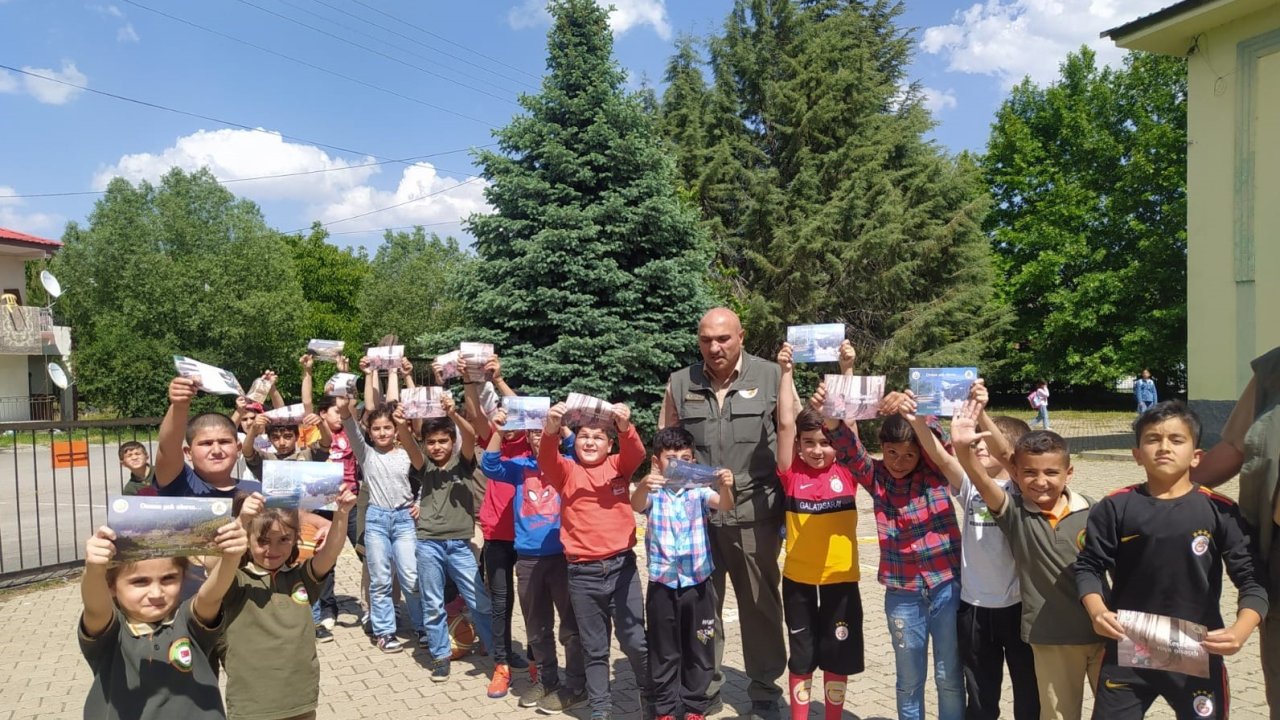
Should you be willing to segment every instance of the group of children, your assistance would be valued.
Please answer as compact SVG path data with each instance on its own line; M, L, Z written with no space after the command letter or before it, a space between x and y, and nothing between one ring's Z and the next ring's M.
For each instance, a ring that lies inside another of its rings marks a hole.
M303 356L305 417L300 426L270 426L255 407L240 402L236 422L216 413L186 417L198 383L175 377L153 468L140 445L121 446L121 462L131 472L127 492L238 498L239 515L218 533L219 556L189 564L182 558L115 564L112 529L103 527L87 543L80 639L95 676L86 717L225 716L216 678L220 666L227 674L225 717L270 718L315 717L319 680L314 641L331 639L322 598L333 596L332 569L349 533L365 564L370 632L382 652L400 652L394 599L398 582L419 647L430 655L431 680L447 680L451 651L445 604L446 587L456 588L495 667L487 695L506 696L514 669L528 668L532 682L518 702L551 715L587 703L594 719L611 714L609 647L611 632L634 668L644 718L701 720L709 708L717 618L706 519L734 506L733 473L719 468L713 486L672 487L663 475L668 462L695 460L694 438L678 425L660 429L647 451L624 404L612 405L611 416L566 427L564 403L552 406L542 430L507 431L505 410L484 392L513 396L495 356L484 365L488 382L465 382L463 411L444 393L445 418L408 419L398 401L400 382L412 385L411 365L389 372L384 393L378 371L363 361L364 404L331 395L311 407L310 363ZM910 391L885 395L878 434L883 458L870 458L853 423L822 418L823 386L803 409L790 391L778 394L777 473L786 504L783 600L789 641L788 684L792 720L807 718L814 674L819 668L826 720L840 718L848 677L865 669L855 489L860 485L871 498L880 550L877 578L885 588L885 618L894 651L899 718L923 718L930 643L940 718L995 718L1005 663L1012 678L1015 718L1080 718L1084 684L1094 687L1096 718L1139 717L1161 695L1184 717L1225 717L1228 701L1221 656L1238 650L1266 613L1267 600L1246 527L1232 502L1190 483L1199 423L1179 402L1158 403L1135 422L1136 457L1148 480L1097 502L1067 487L1073 470L1065 440L1012 418L987 416L985 387L979 381L951 423L951 452L936 421L918 414ZM1116 644L1125 635L1120 610L1138 610L1202 623L1211 660L1209 678L1118 666ZM256 476L263 458L343 463L347 485L331 518L265 508L257 481L232 477L240 456ZM1223 563L1240 590L1240 612L1228 628L1218 614ZM515 577L532 666L510 649ZM647 588L641 591L635 513L646 515ZM777 358L785 388L793 385L791 347L785 344ZM485 538L482 567L469 543L478 519ZM313 525L314 556L299 563L300 540ZM846 340L839 355L842 372L852 374L855 351ZM648 459L651 470L633 487L632 479ZM183 592L184 576L202 583ZM561 674L556 639L566 650Z

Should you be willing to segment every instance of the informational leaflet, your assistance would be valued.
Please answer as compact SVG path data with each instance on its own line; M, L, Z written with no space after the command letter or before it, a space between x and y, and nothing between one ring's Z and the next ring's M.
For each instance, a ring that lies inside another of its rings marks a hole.
M977 367L954 367L952 368L910 368L909 375L910 387L915 396L918 415L952 416L967 399L971 387L978 376Z
M326 395L338 397L349 397L354 395L356 391L356 384L358 377L355 373L335 373L325 384L324 391Z
M455 350L438 356L434 359L435 364L440 365L440 377L441 381L447 381L461 376L458 363L460 355L459 351Z
M810 363L817 362L836 362L839 357L839 349L845 338L845 328L843 324L826 324L789 326L787 330L787 341L792 347L792 358L794 362Z
M1207 633L1205 626L1178 618L1130 610L1121 610L1116 614L1125 631L1125 638L1118 642L1118 664L1123 667L1129 667L1171 671L1202 678L1209 678L1209 655L1202 643Z
M663 472L667 489L686 489L696 487L709 487L716 488L718 484L718 477L716 468L675 458L667 459Z
M336 340L311 339L307 347L307 352L315 357L315 359L326 362L336 362L338 357L342 354L345 348L345 342Z
M885 392L886 376L848 376L827 374L824 379L826 393L822 412L824 418L851 421L874 419L878 414L879 408Z
M107 525L116 533L116 560L133 561L151 558L219 554L216 544L217 530L231 520L231 500L217 498L177 498L153 496L111 496L108 501Z
M461 342L458 353L466 362L466 382L482 382L486 380L485 364L494 356L494 348L492 344L484 343Z
M563 418L564 424L574 427L578 427L586 425L611 425L615 422L612 403L595 397L579 393L570 393L566 401L567 408Z
M262 486L266 506L308 511L337 509L336 499L342 494L343 468L342 463L328 462L313 462L282 460L265 460L262 469Z
M278 408L274 408L263 413L263 416L267 418L269 425L300 425L306 414L304 405L300 403Z
M381 370L395 370L400 368L402 359L404 355L404 345L391 345L389 346L373 346L368 348L366 356L374 368Z
M179 355L173 355L175 367L180 376L192 378L199 382L200 389L207 393L233 395L245 395L244 390L233 374L226 370L200 362L191 358Z
M406 388L400 391L400 403L406 418L413 419L420 419L444 417L446 415L442 401L444 389L438 386L420 386L412 388Z
M502 403L508 415L503 430L540 430L545 425L551 402L549 397L516 396L503 398Z

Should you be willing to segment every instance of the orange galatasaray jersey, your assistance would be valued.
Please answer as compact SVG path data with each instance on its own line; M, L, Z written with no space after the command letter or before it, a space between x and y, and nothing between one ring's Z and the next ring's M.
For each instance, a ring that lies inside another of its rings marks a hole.
M785 496L786 522L786 558L782 574L792 581L815 585L855 582L861 580L856 535L858 519L854 496L856 484L848 468L838 464L819 470L810 466L797 456L789 469L778 473Z

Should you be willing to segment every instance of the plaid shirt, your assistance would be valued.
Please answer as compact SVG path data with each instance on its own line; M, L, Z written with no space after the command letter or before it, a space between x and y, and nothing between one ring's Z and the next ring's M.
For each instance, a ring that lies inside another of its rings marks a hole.
M706 509L710 499L718 495L712 488L697 487L675 493L665 490L654 491L649 495L650 503L646 533L649 579L675 589L697 585L707 580L713 572L706 522Z
M899 480L892 477L882 461L870 458L855 433L842 423L830 435L838 461L848 467L856 480L872 497L880 547L879 582L890 589L915 591L937 587L959 577L961 539L960 530L948 492L948 480L923 458L909 475Z

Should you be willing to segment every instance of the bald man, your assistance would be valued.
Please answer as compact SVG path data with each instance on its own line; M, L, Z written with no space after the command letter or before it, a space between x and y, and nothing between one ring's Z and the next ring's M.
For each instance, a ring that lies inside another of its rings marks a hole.
M776 470L776 411L781 372L776 363L742 352L743 329L737 315L725 307L710 310L699 322L698 337L702 361L671 374L658 426L679 425L693 434L698 462L734 471L734 510L713 515L710 534L714 567L713 584L717 597L717 627L715 637L715 674L709 693L712 708L720 707L719 692L723 682L723 607L727 575L732 581L738 604L745 670L750 679L751 719L777 720L781 691L777 683L786 667L779 565L783 498Z

